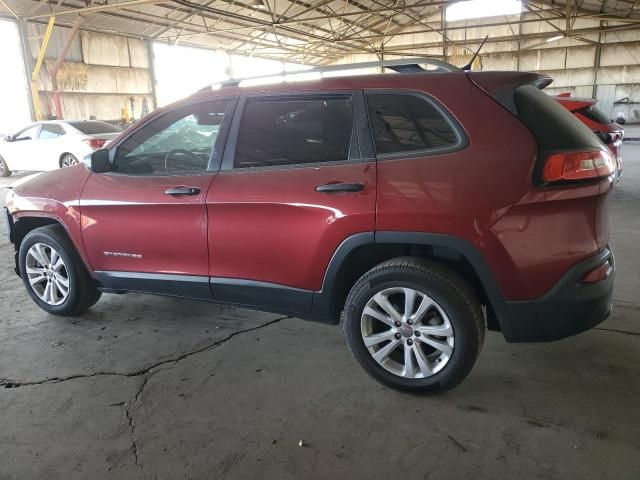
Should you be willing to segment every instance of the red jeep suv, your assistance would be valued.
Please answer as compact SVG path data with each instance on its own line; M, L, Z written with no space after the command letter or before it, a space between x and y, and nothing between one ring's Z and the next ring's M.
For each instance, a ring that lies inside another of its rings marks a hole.
M403 73L327 78L317 81L254 87L228 85L202 92L151 114L79 166L39 175L14 185L7 198L7 217L16 253L16 268L33 300L48 313L77 316L97 302L102 293L141 292L186 297L274 312L343 326L350 349L365 371L386 385L410 391L431 392L453 387L469 373L483 344L485 328L501 331L508 342L550 341L576 334L602 322L610 313L615 263L608 243L608 199L615 162L609 149L568 111L540 90L552 81L539 74L511 72L467 72L451 67L448 72L427 72L398 68Z

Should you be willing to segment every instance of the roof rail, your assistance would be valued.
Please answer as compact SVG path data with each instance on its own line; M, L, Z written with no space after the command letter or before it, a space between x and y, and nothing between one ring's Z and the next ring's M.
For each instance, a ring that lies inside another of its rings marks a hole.
M451 64L437 59L419 57L415 58L377 61L349 64L334 65L293 72L283 72L276 74L269 74L257 76L232 78L229 80L217 83L223 87L234 87L239 85L242 81L263 79L286 75L302 75L312 73L324 73L354 70L368 68L387 68L395 71L399 73L415 73L428 71L419 66L422 64L432 65L437 67L435 72L459 72L463 70ZM209 89L211 87L204 87L202 91Z

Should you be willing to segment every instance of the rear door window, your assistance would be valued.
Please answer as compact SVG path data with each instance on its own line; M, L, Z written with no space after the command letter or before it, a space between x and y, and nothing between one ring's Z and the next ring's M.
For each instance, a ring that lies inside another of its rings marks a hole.
M39 139L49 139L58 137L65 134L64 130L58 125L54 124L43 124L39 133Z
M463 141L461 135L455 127L453 121L447 117L442 109L427 98L417 94L391 93L367 93L367 101L369 118L377 156L400 156L424 153L433 153L451 150L459 147Z
M328 162L342 162L348 160L352 138L354 116L351 95L342 97L307 97L303 98L287 97L249 98L243 112L237 142L234 163L235 169L321 163Z

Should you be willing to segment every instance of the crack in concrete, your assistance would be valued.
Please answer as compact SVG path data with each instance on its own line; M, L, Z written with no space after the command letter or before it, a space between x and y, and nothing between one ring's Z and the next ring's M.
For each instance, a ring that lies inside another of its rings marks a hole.
M131 411L130 410L131 401L125 403L124 408L125 414L127 418L130 429L129 435L131 443L131 449L134 457L134 461L135 465L139 467L141 471L144 478L146 479L147 475L145 470L144 465L141 460L136 438L135 431L137 427ZM137 398L142 389L147 382L147 380L145 380L141 385L139 389L134 398L138 399ZM148 380L148 375L144 377Z
M80 378L88 378L100 376L116 376L131 377L144 376L135 394L126 402L122 402L122 406L129 425L129 436L135 465L139 467L144 479L148 478L142 459L141 451L136 438L137 425L135 421L132 409L139 400L146 386L153 375L160 371L159 367L172 363L169 369L174 367L179 361L220 346L238 335L261 329L291 317L287 316L272 320L258 326L233 332L224 338L199 348L182 354L177 357L157 362L145 368L132 372L96 372L89 374L77 374L64 377L58 377L46 379L39 381L23 382L6 379L0 379L0 387L9 388L17 388L23 386L28 386L59 383Z
M634 332L617 329L613 329L600 327L595 327L592 329L596 330L605 331L627 335L636 336L640 336L640 332Z
M131 372L101 371L84 374L74 374L63 377L55 377L34 381L21 381L4 378L0 378L0 387L11 388L59 383L82 378L89 378L103 376L135 377L148 374L153 370L161 366L169 364L176 364L185 359L217 347L225 343L238 335L264 328L292 317L286 316L263 323L255 327L236 331L221 339L194 350L182 354L176 357L162 360L144 368ZM143 387L147 384L148 379L143 383ZM136 394L136 400L140 393Z

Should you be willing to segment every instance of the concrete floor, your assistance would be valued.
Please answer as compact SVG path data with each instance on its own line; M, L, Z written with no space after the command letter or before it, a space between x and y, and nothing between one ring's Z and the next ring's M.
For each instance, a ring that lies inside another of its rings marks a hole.
M640 479L640 275L638 265L640 238L640 145L625 144L625 174L612 195L613 246L617 255L618 273L613 317L596 329L553 344L510 345L497 333L490 333L476 367L459 388L437 397L415 397L383 388L364 374L349 354L339 328L199 302L140 295L106 295L87 315L74 319L49 316L37 308L12 270L12 249L0 231L0 388L0 479L202 478L221 479L457 478Z

